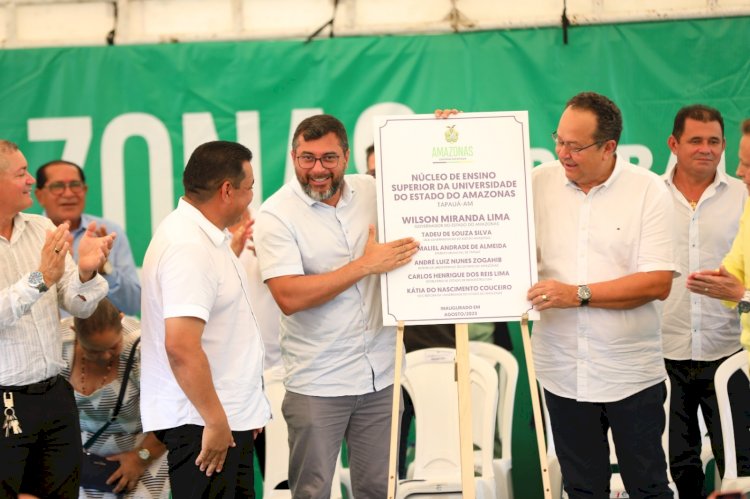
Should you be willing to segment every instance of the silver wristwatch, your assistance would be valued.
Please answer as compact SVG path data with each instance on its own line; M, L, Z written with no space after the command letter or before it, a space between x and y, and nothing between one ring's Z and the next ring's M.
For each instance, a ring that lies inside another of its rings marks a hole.
M137 452L139 458L143 461L148 461L151 456L151 454L149 450L145 448L140 448Z
M588 305L592 295L590 288L586 285L578 285L577 296L580 301L579 306L586 306Z
M49 289L46 284L44 280L43 275L40 271L34 271L30 273L28 280L28 284L33 288L37 289L39 293L44 293Z

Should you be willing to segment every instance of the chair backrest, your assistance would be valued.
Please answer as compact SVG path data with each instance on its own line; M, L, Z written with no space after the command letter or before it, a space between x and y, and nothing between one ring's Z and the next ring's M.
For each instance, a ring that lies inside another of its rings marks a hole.
M500 437L501 447L501 459L511 459L513 416L518 377L518 363L515 357L508 351L496 345L485 342L470 342L470 351L479 356L495 367L499 367L498 388L497 433Z
M281 408L285 393L285 388L283 384L284 372L283 366L277 366L264 371L264 386L266 395L269 400L273 417L266 425L264 430L266 441L266 452L263 485L263 497L292 497L288 490L280 491L274 489L288 479L289 454L288 431L286 423L283 417ZM341 499L341 485L339 469L340 461L339 457L332 482L331 499Z
M738 370L742 370L747 377L749 361L747 351L743 350L728 358L720 365L715 374L714 382L720 419L723 440L725 469L723 480L737 478L736 453L734 430L729 396L728 391L728 384L729 380Z
M408 353L403 379L403 387L409 394L414 404L416 423L416 440L413 479L439 479L444 481L453 477L459 482L461 476L457 384L455 380L455 349L445 348L429 348ZM497 374L491 365L476 355L470 353L469 358L472 393L472 412L478 414L472 418L482 424L472 424L473 441L482 449L482 478L491 478L493 474L492 458L497 404Z

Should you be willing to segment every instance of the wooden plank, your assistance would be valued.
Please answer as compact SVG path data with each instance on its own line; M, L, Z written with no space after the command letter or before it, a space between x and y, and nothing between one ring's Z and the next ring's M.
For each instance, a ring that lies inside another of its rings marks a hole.
M399 431L400 421L399 414L400 410L401 378L403 352L404 322L398 320L395 350L395 370L393 387L392 414L389 463L388 482L388 491L387 495L388 499L394 499L397 480L398 480L397 461L399 450Z
M456 372L459 412L459 427L462 486L463 498L476 498L474 475L473 450L471 392L469 373L470 369L469 362L469 347L468 324L456 324Z
M529 383L535 428L542 478L543 491L545 499L552 499L551 485L545 441L545 433L538 390L536 380L528 323L528 314L523 314L521 322L521 327L523 343Z

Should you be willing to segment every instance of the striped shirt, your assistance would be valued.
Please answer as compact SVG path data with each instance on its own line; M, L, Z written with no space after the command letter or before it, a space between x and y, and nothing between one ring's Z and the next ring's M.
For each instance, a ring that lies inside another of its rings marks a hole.
M51 221L41 216L20 213L15 216L13 230L10 240L0 236L0 386L15 386L35 383L59 374L63 368L62 341L58 328L60 318L58 307L62 307L74 316L87 317L92 314L98 303L107 293L108 287L106 281L99 275L84 284L80 282L77 266L71 257L67 255L65 272L61 279L43 294L28 284L29 273L39 269L42 249L48 231L56 229Z

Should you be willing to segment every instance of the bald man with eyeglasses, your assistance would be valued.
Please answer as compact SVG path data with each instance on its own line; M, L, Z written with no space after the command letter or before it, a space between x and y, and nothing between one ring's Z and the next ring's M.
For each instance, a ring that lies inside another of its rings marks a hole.
M128 315L140 315L141 287L129 241L123 229L116 223L84 212L88 190L83 169L74 163L62 160L54 160L39 167L36 172L36 183L35 196L47 215L56 226L67 221L73 240L71 251L74 260L78 260L78 248L86 228L91 222L95 222L100 236L111 231L118 235L108 259L101 266L98 271L106 280L109 286L108 298L119 310Z

